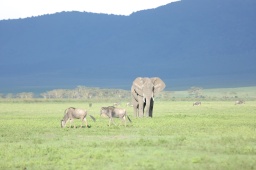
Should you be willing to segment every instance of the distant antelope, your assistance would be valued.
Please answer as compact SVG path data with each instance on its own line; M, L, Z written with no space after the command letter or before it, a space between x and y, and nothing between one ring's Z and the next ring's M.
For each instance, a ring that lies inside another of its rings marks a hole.
M197 106L201 105L201 102L199 100L198 102L194 102L193 105L193 106Z
M235 102L235 105L240 104L245 104L245 102L241 100L239 100Z
M65 114L62 120L61 121L61 127L65 127L67 122L69 121L70 122L70 126L71 128L71 123L72 125L74 119L81 119L82 121L81 128L84 122L86 123L86 127L88 127L87 120L86 121L87 111L85 110L72 107L69 108L64 111ZM93 120L94 122L95 120L95 118L93 116L89 115ZM75 128L76 128L75 124L74 127Z

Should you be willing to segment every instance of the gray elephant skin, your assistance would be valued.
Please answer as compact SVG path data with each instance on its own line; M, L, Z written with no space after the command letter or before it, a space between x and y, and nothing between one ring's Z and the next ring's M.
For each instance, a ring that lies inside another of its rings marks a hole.
M166 85L165 84L159 77L148 78L148 77L143 78L141 77L137 77L133 82L131 89L132 105L133 103L134 113L135 117L153 117L153 116L154 96L158 94L159 92L163 91Z

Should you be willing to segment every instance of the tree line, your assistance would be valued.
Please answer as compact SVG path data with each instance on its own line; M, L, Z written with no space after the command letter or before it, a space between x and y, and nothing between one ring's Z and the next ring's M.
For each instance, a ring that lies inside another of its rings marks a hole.
M14 94L14 93L0 94L0 99L25 99L23 100L30 99L65 99L98 100L107 100L112 99L116 101L120 100L124 100L129 101L131 97L131 93L130 90L116 89L106 89L94 87L78 86L74 89L55 89L38 94L31 92L23 92ZM213 100L217 99L226 100L231 100L235 98L239 98L237 92L223 92L215 97L206 95L202 87L197 87L193 86L182 93L182 96L177 93L179 92L171 91L164 91L158 94L155 98L163 100Z
M126 90L118 89L108 89L94 88L82 86L78 86L74 89L55 89L41 93L39 96L32 92L23 92L15 94L11 93L9 93L5 95L4 94L0 94L0 98L11 98L30 99L34 98L53 99L89 99L108 98L118 98L122 99L129 98L130 96L130 91Z

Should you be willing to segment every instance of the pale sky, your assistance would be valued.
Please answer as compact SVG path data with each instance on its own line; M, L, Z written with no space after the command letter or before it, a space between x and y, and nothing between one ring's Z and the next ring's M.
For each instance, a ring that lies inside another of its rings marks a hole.
M128 15L134 12L146 9L150 9L158 7L179 0L0 0L0 20L7 19L13 19L24 18L41 15L48 14L65 11L73 11L101 13L123 15Z

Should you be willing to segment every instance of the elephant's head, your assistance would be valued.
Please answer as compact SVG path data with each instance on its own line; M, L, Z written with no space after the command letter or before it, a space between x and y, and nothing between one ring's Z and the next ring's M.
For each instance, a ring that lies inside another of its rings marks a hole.
M146 103L145 108L145 114L148 115L149 115L150 107L152 104L154 100L154 96L158 93L162 91L165 87L165 83L159 78L158 77L150 78L143 78L139 77L134 80L133 85L134 90L137 94L143 98L143 102Z

